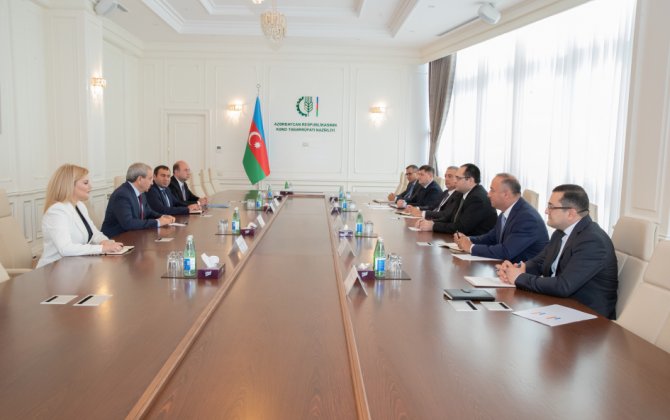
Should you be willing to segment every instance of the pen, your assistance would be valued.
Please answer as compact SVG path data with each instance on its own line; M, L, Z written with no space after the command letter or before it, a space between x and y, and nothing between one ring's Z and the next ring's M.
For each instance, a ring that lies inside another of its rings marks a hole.
M477 307L471 302L473 301L467 300L466 302L472 309L473 310L477 310Z
M503 302L499 302L500 307L501 306L505 309L511 309Z
M80 303L80 305L84 303L93 297L94 297L94 295L90 295L78 302L79 305Z
M55 295L45 301L46 303L47 301L47 303L52 301L58 297L58 295Z

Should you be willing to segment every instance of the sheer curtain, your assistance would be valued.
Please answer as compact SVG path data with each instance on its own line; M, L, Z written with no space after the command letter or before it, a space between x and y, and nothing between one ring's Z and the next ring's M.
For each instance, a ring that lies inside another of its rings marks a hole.
M555 16L458 52L451 108L443 131L438 154L440 162L445 165L474 162L482 169L484 187L497 172L510 172L518 177L522 186L539 192L541 206L546 202L553 186L565 183L579 184L585 188L592 202L599 206L599 224L608 231L616 221L619 211L631 59L635 0L595 0Z

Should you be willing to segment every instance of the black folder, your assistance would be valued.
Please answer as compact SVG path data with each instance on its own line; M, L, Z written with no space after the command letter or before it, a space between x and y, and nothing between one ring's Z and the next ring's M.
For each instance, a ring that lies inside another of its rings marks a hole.
M470 288L471 289L444 289L444 294L448 299L455 300L487 301L493 301L495 300L494 296L487 292L486 290Z

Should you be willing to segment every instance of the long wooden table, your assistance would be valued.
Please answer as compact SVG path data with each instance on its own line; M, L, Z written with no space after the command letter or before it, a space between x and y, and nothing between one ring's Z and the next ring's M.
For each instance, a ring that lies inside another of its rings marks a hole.
M233 235L214 235L219 218L231 218L231 209L211 209L211 217L184 217L189 226L124 233L119 239L137 248L124 257L71 257L0 285L0 412L3 418L141 417L188 418L468 418L544 418L667 418L670 406L670 355L604 318L552 328L503 312L456 313L441 295L444 287L468 287L463 275L492 275L492 263L456 261L446 249L416 246L416 241L449 237L411 231L389 210L372 210L363 204L371 197L357 196L360 209L384 238L388 250L400 254L411 280L366 281L368 297L358 287L346 298L341 280L354 262L370 261L375 239L349 239L360 256L337 256L333 222L339 217L353 227L355 213L332 217L323 197L294 197L286 199L276 214L264 216L269 225L247 239L249 253L231 252ZM195 234L196 251L221 256L227 265L225 276L217 281L163 279L167 252L183 249L186 234ZM556 303L591 312L579 303L506 288L495 293L516 310ZM110 300L95 308L39 304L53 294L75 294L82 297L90 293L114 295ZM228 192L215 198L216 202L243 199L244 193ZM259 213L242 210L243 225ZM154 242L158 236L174 237L173 242Z

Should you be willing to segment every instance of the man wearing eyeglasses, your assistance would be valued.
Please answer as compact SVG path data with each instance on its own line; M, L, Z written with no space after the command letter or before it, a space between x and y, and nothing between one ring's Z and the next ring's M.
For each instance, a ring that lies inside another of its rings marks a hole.
M432 220L420 219L416 225L421 231L431 231L443 233L454 233L458 232L468 235L480 235L486 233L495 226L497 219L497 214L491 204L486 191L480 184L480 171L476 165L469 163L459 167L456 176L456 190L463 195L454 214L443 218Z
M408 199L412 198L415 193L418 192L418 166L412 164L405 168L405 176L407 179L408 184L405 191L397 195L391 192L388 196L388 201L396 201L400 199Z
M434 174L435 172L432 166L424 165L419 168L418 175L418 191L410 198L397 200L397 208L404 208L410 205L424 209L431 209L438 205L441 198L442 192L441 188L434 179Z
M516 262L528 260L541 252L547 244L549 239L545 224L538 211L525 201L521 196L521 187L519 181L513 176L507 173L498 173L491 182L488 196L493 207L501 211L495 227L485 234L471 237L458 233L454 234L454 240L461 249L473 255Z
M524 263L516 265L507 260L497 267L500 279L519 288L554 296L572 298L589 307L603 316L614 319L617 299L618 280L616 255L611 239L588 215L589 199L583 188L577 185L565 184L554 188L545 212L548 217L547 224L556 229L548 245L535 257Z

